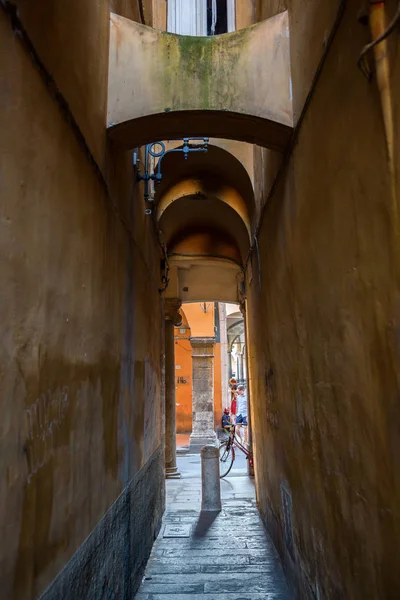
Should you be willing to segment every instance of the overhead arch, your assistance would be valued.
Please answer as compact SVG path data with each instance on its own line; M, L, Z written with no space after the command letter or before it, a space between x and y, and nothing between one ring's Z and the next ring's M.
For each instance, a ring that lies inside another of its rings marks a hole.
M179 311L182 317L182 322L180 327L191 330L190 329L190 326L187 318L183 307L181 305L181 309L180 307Z
M225 110L217 111L201 109L203 110L192 110L158 113L126 120L118 124L110 120L108 130L109 137L116 147L123 149L131 149L153 142L168 139L179 139L190 136L205 136L242 141L268 148L275 151L282 152L287 145L292 134L292 127L272 120Z
M197 227L192 229L179 232L170 242L168 246L168 256L185 257L207 257L222 258L227 260L231 260L239 265L242 265L242 259L237 245L234 238L227 233L209 228L205 230L200 227Z
M234 142L228 142L229 150L209 142L207 152L193 152L189 154L187 160L185 160L182 153L176 152L167 153L162 161L162 172L163 176L159 186L157 188L159 196L164 194L169 187L180 180L205 174L216 177L222 181L231 185L239 192L249 205L249 210L251 213L251 205L254 206L253 191L253 185L248 171L241 160L232 153L232 146L234 146ZM183 145L176 143L174 147L179 148Z
M226 202L236 210L247 224L251 223L255 213L255 206L254 191L252 181L246 168L239 159L228 150L209 143L207 152L191 152L186 161L181 152L171 152L166 154L162 161L161 171L163 176L161 182L156 188L156 199L159 205L158 215L162 215L163 208L180 195L194 195L198 193L215 196ZM196 182L191 184L190 180Z
M199 179L186 179L172 186L164 195L157 206L157 220L160 220L164 213L175 202L185 198L198 198L204 206L204 199L209 198L215 198L224 203L237 213L243 222L247 230L250 240L251 236L251 224L248 206L240 194L231 186L221 184L218 180L208 177Z
M240 264L244 264L250 245L250 238L245 224L237 212L219 198L197 195L178 198L165 209L159 220L159 227L162 233L169 253L172 244L176 246L178 240L186 239L185 249L188 250L188 233L192 234L191 240L195 243L192 254L200 254L196 250L201 247L211 249L212 245L210 240L214 238L214 246L230 248L227 254L222 255L234 261L234 255Z
M244 330L244 321L242 316L241 320L238 321L229 327L227 331L228 344L231 349L233 345L238 338L242 340L243 339L244 340L245 331Z
M130 148L152 142L194 135L241 140L282 151L287 143L293 127L292 104L290 89L290 63L288 18L286 12L242 30L218 36L204 37L181 36L156 30L112 14L110 21L109 88L108 99L108 126L111 139L119 146Z

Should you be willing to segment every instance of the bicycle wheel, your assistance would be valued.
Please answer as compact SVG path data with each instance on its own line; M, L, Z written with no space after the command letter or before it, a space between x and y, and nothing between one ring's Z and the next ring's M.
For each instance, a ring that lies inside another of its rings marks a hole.
M219 448L219 452L220 476L221 479L225 477L230 471L232 467L235 458L235 454L232 445L229 441L226 441L221 444Z

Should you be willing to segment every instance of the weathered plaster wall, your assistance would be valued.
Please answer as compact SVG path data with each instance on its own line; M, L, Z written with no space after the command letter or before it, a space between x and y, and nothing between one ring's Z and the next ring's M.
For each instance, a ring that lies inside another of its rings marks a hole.
M301 597L358 600L394 599L400 597L400 577L397 563L400 515L400 472L398 464L400 432L399 388L399 243L394 238L394 218L379 97L375 82L368 83L356 67L359 52L368 39L368 31L357 22L358 3L349 3L327 60L285 175L266 208L260 234L261 289L255 252L248 273L250 357L252 413L258 498L262 514L286 563L287 570ZM304 2L292 0L291 31L298 47L292 49L294 97L302 97L309 81L309 62L313 63L326 27L324 15L332 14L337 2ZM400 139L399 33L391 39L392 76L397 150ZM292 493L292 511L288 507L285 524L281 483ZM292 18L308 4L307 36L302 25ZM395 2L387 7L393 12Z
M134 21L151 26L152 26L152 18L153 6L152 8L153 0L110 0L110 11L115 12L115 13Z
M249 26L255 23L256 11L256 0L236 0L235 7L235 20L236 30L239 30Z
M180 36L151 29L117 15L111 14L110 35L110 67L107 123L113 140L126 148L161 139L172 139L179 136L178 132L184 130L187 135L202 135L206 130L209 136L252 141L261 135L260 129L269 130L265 137L267 146L278 147L285 142L292 123L292 109L290 95L289 44L286 12L246 29L221 36L205 37ZM140 94L137 87L137 81L141 81ZM196 123L195 118L200 119L201 123ZM211 125L211 118L217 120Z
M117 569L124 532L122 525L100 552L95 540L107 536L107 523L124 518L127 499L141 518L131 527L129 563L123 571L121 598L130 597L140 576L163 510L163 472L161 384L161 307L159 297L159 253L140 197L127 187L130 203L120 195L111 199L59 107L52 97L6 16L0 8L0 226L1 230L0 303L0 406L2 417L0 427L0 513L2 517L0 553L0 584L2 597L20 599L37 598L68 563L67 576L74 581L81 597L106 598L105 582ZM26 19L25 27L68 102L94 156L101 162L105 149L105 110L108 44L108 7L106 3L46 3L47 10L20 2L21 18ZM139 469L148 469L152 465L146 497L140 490ZM56 580L46 597L64 598L63 580ZM88 556L91 561L91 591L84 571ZM78 27L70 14L83 16ZM95 537L81 545L96 527Z
M16 5L20 18L30 37L36 50L68 104L91 150L99 164L103 166L105 158L105 116L107 97L109 21L109 0L71 0L67 3L59 1L44 0L39 3L33 3L28 0L15 0L11 3Z
M162 0L153 0L152 15L152 26L157 29L164 31L168 30L167 29L167 2Z
M132 479L115 502L58 577L41 598L45 600L60 600L80 598L87 600L99 600L99 598L117 598L132 599L142 578L144 567L159 529L162 508L164 504L164 450L160 445L157 450ZM154 516L150 519L143 518L145 505L148 513Z
M255 4L255 13L256 21L264 20L273 16L288 9L288 7L290 0L254 0Z

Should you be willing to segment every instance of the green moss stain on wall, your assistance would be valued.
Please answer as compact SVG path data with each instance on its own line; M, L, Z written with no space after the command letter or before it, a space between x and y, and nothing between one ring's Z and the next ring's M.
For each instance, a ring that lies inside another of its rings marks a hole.
M241 63L248 46L249 35L254 26L239 31L219 36L201 37L176 35L163 32L160 36L162 67L163 76L159 83L159 93L165 97L172 97L174 106L163 107L167 110L185 110L197 103L200 110L231 110L234 105L237 92L237 83L240 76Z

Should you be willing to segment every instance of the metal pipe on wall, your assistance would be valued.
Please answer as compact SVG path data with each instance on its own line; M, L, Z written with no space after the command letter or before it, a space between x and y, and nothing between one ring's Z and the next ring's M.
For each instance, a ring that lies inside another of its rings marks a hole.
M386 0L370 0L369 24L371 33L372 41L363 51L362 56L366 54L369 50L373 49L376 72L377 85L379 90L385 133L391 182L392 211L395 229L395 235L398 242L400 236L399 212L398 208L396 179L395 146L393 107L391 84L389 46L388 37L398 23L400 16L400 2L394 19L391 24L387 28L386 19L386 10L387 4Z

